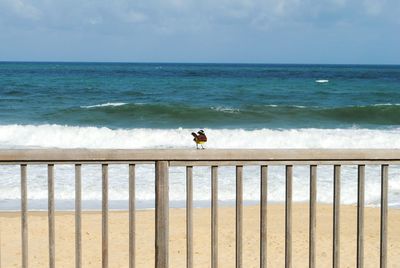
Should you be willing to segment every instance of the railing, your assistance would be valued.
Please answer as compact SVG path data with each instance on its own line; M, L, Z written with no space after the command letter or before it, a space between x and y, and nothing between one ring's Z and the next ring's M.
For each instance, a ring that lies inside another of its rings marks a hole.
M242 267L243 201L243 165L257 165L261 166L260 175L260 267L265 268L267 264L267 195L268 165L286 165L285 238L285 267L292 267L292 189L293 165L310 165L309 258L309 267L316 267L316 222L317 164L334 165L333 226L333 267L340 267L340 179L341 165L358 165L357 237L357 267L363 267L364 253L364 202L365 164L381 165L380 261L380 267L387 267L388 180L388 164L400 164L400 150L301 150L297 149L279 150L86 150L82 149L74 150L48 149L50 150L0 150L0 164L9 164L20 165L21 173L21 233L22 267L28 267L28 229L27 206L27 165L40 164L48 164L48 210L49 240L49 267L55 267L54 189L54 164L75 164L75 267L82 267L81 218L81 165L97 163L102 165L102 267L108 267L108 164L129 164L129 268L135 267L135 165L143 163L155 163L155 217L155 264L156 268L168 267L169 229L169 166L186 166L186 180L187 194L186 198L187 268L193 268L193 166L211 166L211 267L216 268L218 264L218 166L236 166L236 267Z

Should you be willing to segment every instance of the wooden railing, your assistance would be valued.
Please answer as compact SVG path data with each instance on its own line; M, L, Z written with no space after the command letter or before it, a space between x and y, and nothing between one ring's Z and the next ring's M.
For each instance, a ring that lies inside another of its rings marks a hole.
M364 251L364 202L365 164L381 165L380 263L380 267L387 267L388 175L389 164L400 164L400 150L319 150L299 149L277 150L100 150L70 149L66 150L56 149L38 150L0 150L0 164L9 164L20 165L21 173L21 235L22 267L28 267L28 229L27 206L27 165L42 164L48 165L48 214L49 236L49 267L55 267L54 190L54 164L75 164L75 251L76 267L82 267L81 218L81 165L97 163L102 165L102 267L108 267L108 164L129 164L129 268L135 267L135 165L143 163L155 163L155 210L156 216L155 233L155 267L160 268L168 267L169 229L169 166L186 166L186 176L187 194L186 198L187 268L193 268L193 166L211 166L211 267L216 268L218 264L218 166L236 166L236 267L242 267L243 201L243 165L260 165L260 267L265 268L267 264L267 186L269 165L286 165L285 237L285 267L292 267L292 189L293 165L310 165L310 204L309 227L309 267L316 267L316 256L315 252L316 228L317 164L334 165L333 186L333 267L339 267L340 259L340 179L341 165L358 165L357 237L357 267L363 267Z

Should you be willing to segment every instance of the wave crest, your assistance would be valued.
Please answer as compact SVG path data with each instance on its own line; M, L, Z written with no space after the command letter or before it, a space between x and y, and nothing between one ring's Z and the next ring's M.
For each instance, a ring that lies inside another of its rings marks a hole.
M126 127L165 128L190 127L229 128L233 127L256 128L277 128L289 126L299 128L321 127L328 128L333 126L342 127L350 127L354 125L365 127L378 126L387 126L400 125L400 105L387 103L353 106L330 107L270 104L264 105L224 106L199 106L184 104L140 103L124 103L108 103L64 109L48 114L44 117L45 121L57 124L106 126L115 128Z
M107 103L92 105L84 106L80 106L80 108L88 109L92 108L103 107L107 107L111 106L114 107L126 105L128 103L119 102L115 102L113 103L109 102Z
M102 127L86 127L55 125L0 125L0 148L52 147L63 148L180 148L193 148L194 146L190 133L196 129L183 128L171 129L148 129L144 128L122 129L113 129ZM268 129L247 130L243 129L205 129L209 140L207 144L207 148L400 148L400 129L384 130L358 129L315 129L311 128L282 130Z

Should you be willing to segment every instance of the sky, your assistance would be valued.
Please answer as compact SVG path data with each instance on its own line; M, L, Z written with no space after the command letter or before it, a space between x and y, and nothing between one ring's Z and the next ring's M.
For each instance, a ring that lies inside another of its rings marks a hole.
M133 62L216 62L239 63L307 63L356 64L400 64L400 0L394 0L138 0L0 0L0 61L70 61Z

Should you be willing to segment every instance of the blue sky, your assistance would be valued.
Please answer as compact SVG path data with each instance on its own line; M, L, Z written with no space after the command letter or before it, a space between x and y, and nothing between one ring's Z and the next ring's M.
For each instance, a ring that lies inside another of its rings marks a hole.
M272 63L311 63L400 64L400 0L212 0L146 0L138 1L114 0L0 0L0 60L39 61L109 61L144 62L227 62Z

